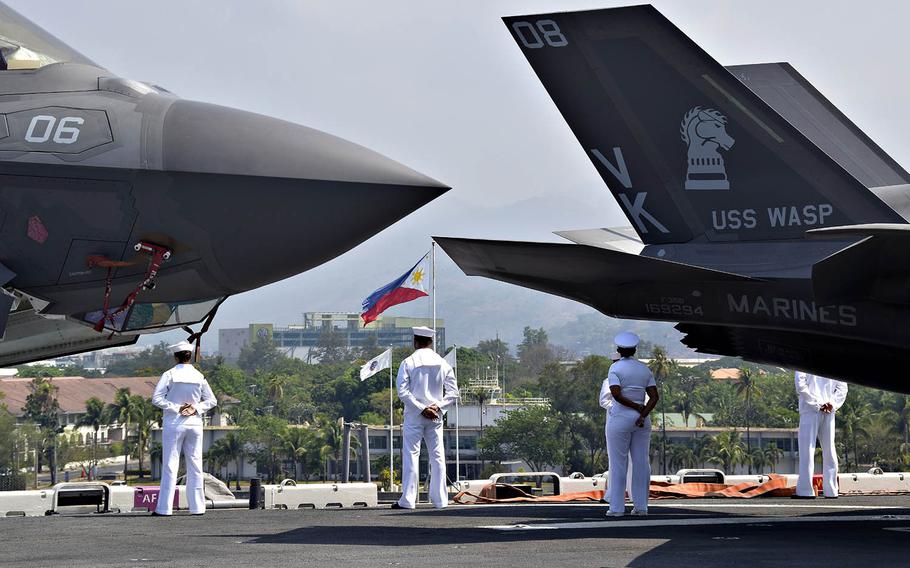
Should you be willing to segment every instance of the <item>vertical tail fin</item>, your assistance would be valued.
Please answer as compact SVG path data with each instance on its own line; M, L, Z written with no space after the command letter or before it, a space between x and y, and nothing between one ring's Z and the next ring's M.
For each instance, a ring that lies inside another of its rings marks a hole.
M581 12L509 17L504 22L645 244L689 242L693 240L748 241L803 238L806 230L824 226L905 221L649 5Z

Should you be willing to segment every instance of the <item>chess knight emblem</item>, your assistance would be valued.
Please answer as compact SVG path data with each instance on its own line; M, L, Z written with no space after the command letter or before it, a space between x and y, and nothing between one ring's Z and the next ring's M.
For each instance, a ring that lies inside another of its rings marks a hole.
M685 190L728 190L730 187L725 168L724 160L718 150L729 151L735 141L726 131L727 118L716 110L696 106L686 113L681 123L680 132L683 142L688 145L688 165L685 184Z

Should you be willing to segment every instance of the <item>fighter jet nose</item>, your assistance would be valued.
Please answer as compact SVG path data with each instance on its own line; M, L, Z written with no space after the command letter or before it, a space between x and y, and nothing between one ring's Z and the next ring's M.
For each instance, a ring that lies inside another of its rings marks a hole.
M258 114L201 102L179 100L170 107L165 118L163 164L165 170L173 171L380 184L418 186L448 189L445 185L367 148L318 130Z
M193 243L186 243L189 248L210 248L209 270L221 284L223 294L245 291L303 272L343 253L449 190L447 186L373 151L320 131L264 116L203 103L175 101L165 118L163 166L173 180L181 208L180 215L192 225Z

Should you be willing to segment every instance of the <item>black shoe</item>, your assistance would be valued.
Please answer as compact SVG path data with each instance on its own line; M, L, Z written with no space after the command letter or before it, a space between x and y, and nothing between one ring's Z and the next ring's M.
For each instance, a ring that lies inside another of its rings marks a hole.
M789 498L793 499L808 500L813 500L817 498L814 496L803 496L794 494Z
M204 516L204 513L194 513L196 514L192 514L189 516Z
M156 512L157 511L153 511L150 516L155 517L167 517L168 515L161 514Z
M397 503L393 503L390 508L393 509L407 509L398 503L396 502Z
M838 496L826 496L825 499L829 499L833 500L838 499Z

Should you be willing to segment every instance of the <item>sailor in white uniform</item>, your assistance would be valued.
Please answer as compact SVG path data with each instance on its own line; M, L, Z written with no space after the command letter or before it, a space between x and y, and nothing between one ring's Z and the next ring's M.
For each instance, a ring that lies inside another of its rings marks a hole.
M609 428L610 410L614 402L609 384L609 378L605 378L603 382L599 396L599 405L605 409L605 425L604 429L605 435L605 444L609 443ZM631 462L630 460L627 468L626 485L626 492L631 494L632 471ZM606 490L601 500L604 503L609 503L609 492ZM614 363L621 358L617 355L613 359Z
M615 342L621 358L610 367L608 378L609 387L614 401L610 409L607 445L610 465L608 485L610 508L609 516L623 516L625 509L626 472L631 455L632 469L631 495L633 503L632 515L646 515L650 478L650 463L649 450L651 431L651 422L648 416L657 404L659 397L653 375L646 365L634 358L635 351L639 341L638 335L624 331L615 337Z
M443 416L447 409L457 401L459 393L453 368L432 349L435 331L426 327L414 327L413 331L415 352L401 363L397 377L397 387L398 395L404 406L402 461L402 497L392 508L415 509L418 491L418 464L421 440L425 440L428 449L431 477L429 491L430 500L437 509L448 506L445 459L443 441Z
M203 375L190 364L194 346L184 341L170 347L178 364L164 373L156 386L152 398L152 403L164 410L162 440L162 475L157 505L153 516L171 516L180 456L184 454L187 476L186 488L190 514L203 515L205 510L202 463L203 427L202 415L217 404L216 398Z
M825 498L838 498L837 474L838 470L838 463L835 445L835 413L844 403L849 389L845 382L797 371L795 375L796 390L799 396L799 410L800 416L798 440L799 448L799 474L795 498L811 499L816 497L812 482L814 470L816 438L821 445L823 466L822 471L823 490Z

